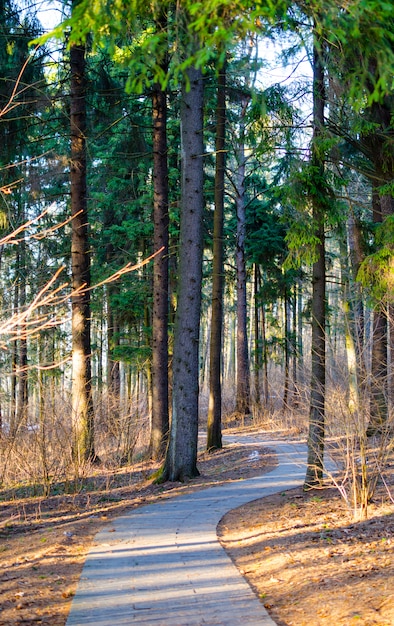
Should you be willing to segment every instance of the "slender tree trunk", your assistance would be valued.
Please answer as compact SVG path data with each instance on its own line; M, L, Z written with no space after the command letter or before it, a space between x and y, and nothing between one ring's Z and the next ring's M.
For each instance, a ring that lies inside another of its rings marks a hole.
M11 377L11 395L10 418L10 426L9 433L11 438L14 438L17 432L18 427L17 420L17 390L18 372L17 374L18 366L18 343L16 340L12 343L11 354L11 366L12 370ZM17 315L19 311L19 247L17 247L16 258L16 267L13 300L13 315Z
M303 358L304 354L303 333L303 306L302 289L301 278L297 283L297 292L298 296L297 301L297 340L296 344L297 348L297 355L299 366L299 382L304 384L304 363Z
M20 425L26 420L28 407L28 359L26 329L25 324L21 328L21 337L19 343L18 376L18 386L17 409L16 423ZM25 247L23 239L20 244L21 252L20 256L21 260L21 268L19 294L19 306L23 309L26 303L26 270Z
M103 380L104 376L104 365L103 361L104 357L103 342L104 331L105 309L105 303L104 298L101 301L99 318L96 331L97 335L97 389L99 400L100 406L102 403Z
M357 281L357 277L360 266L365 256L362 246L361 239L361 228L359 223L356 219L352 210L350 210L347 232L348 234L348 244L351 267L351 286L349 294L351 307L353 318L353 323L351 330L355 344L357 377L359 393L364 393L366 384L365 345L364 335L365 331L365 319L364 308L361 285Z
M227 344L226 354L227 354L226 381L228 385L233 390L235 386L235 372L236 350L236 317L233 311L231 311L228 321Z
M292 383L293 393L293 406L296 407L298 406L299 397L298 374L298 362L297 339L297 313L298 309L297 292L297 283L295 283L293 287L293 296L292 301L293 301L292 334L292 369L293 379Z
M353 305L351 297L351 289L350 276L348 264L348 257L346 241L340 240L340 247L341 269L341 279L343 294L343 307L345 327L345 343L347 363L348 387L348 410L352 414L359 410L359 388L357 372L357 351L354 330L355 326L354 322Z
M147 410L149 415L152 415L152 400L153 392L152 387L153 383L152 372L152 363L150 359L146 359L145 364L144 370L145 376L146 388ZM147 350L150 346L151 340L150 333L149 329L152 328L152 321L151 308L146 301L144 307L144 314L143 337L144 335L143 343L146 347ZM151 282L150 277L146 274L145 280ZM148 272L146 266L144 269L144 273ZM144 256L148 255L145 251Z
M362 140L374 167L372 179L372 203L373 219L375 223L381 223L394 213L394 198L389 194L383 192L382 186L392 184L394 165L394 153L392 149L393 134L393 118L392 95L383 96L381 101L372 103L366 111L367 120L373 123L371 131L366 133ZM388 332L387 297L381 302L375 305L373 319L373 339L371 367L370 414L370 420L367 430L368 436L381 432L384 428L388 418ZM371 64L371 72L376 73L376 64Z
M39 405L38 409L39 425L43 424L45 421L46 399L48 395L48 385L46 385L47 379L45 375L43 370L38 370L38 401ZM38 338L38 344L37 348L38 354L38 363L42 364L50 361L47 357L46 342L44 338L42 332Z
M120 344L120 329L116 314L113 309L112 304L112 297L116 292L116 288L112 285L108 285L107 292L107 387L109 395L110 406L110 410L115 412L116 415L119 415L120 403L120 365L119 360L114 357L114 352Z
M287 409L289 401L290 373L290 353L291 349L290 340L290 322L289 299L289 295L286 287L284 298L284 321L285 331L284 354L285 358L284 379L283 409Z
M166 93L156 84L153 89L152 102L153 119L154 199L153 219L154 223L154 251L164 248L162 252L154 258L153 281L152 340L152 416L150 445L152 458L160 458L164 455L167 443L169 427L169 376L168 347L169 299L169 259L168 255L169 235L168 188L167 129L167 110ZM168 28L164 15L159 25L162 29ZM166 59L162 65L165 72L167 68Z
M388 392L389 406L389 410L393 410L394 406L394 305L389 302L388 309L388 318L389 340L389 375L388 384L389 388Z
M317 261L313 264L312 277L312 339L311 350L312 354L311 381L311 391L309 421L307 472L305 479L305 487L315 486L321 482L323 473L324 438L325 434L325 379L326 375L325 360L325 348L326 342L325 327L326 317L325 313L326 301L325 239L324 222L324 208L322 200L326 192L322 183L324 175L324 161L321 155L321 147L317 145L324 126L324 107L325 103L324 70L321 54L315 40L313 54L313 120L312 161L313 171L316 178L316 186L318 191L312 195L313 218L318 242L316 249Z
M263 372L263 394L265 407L268 407L269 399L269 391L268 368L268 348L267 344L266 321L266 311L264 301L261 307L261 330L262 350Z
M387 420L387 342L388 338L387 333L387 316L385 311L380 309L378 305L373 314L373 338L371 362L371 387L370 410L370 422L367 429L367 435L370 436L380 431L382 427Z
M219 72L217 94L216 129L215 210L214 215L213 242L212 302L210 352L209 393L209 402L207 426L207 450L218 449L222 447L221 423L222 409L222 394L221 387L222 363L223 302L224 282L224 244L223 240L224 220L224 201L225 167L226 160L225 154L226 104L226 70L224 66Z
M71 76L70 110L71 128L71 163L70 167L71 191L72 236L71 245L72 285L73 290L72 301L72 399L73 453L77 462L95 459L94 440L94 420L91 387L91 351L90 328L90 294L87 289L90 285L90 261L88 237L87 195L86 182L86 98L85 49L84 45L72 45L70 52Z
M237 226L236 249L237 289L237 367L236 400L235 411L242 416L248 415L250 411L250 374L247 327L247 280L245 254L246 220L245 185L245 171L246 167L245 146L245 119L249 98L243 97L241 101L240 131L237 150L236 193Z
M261 279L259 266L255 263L254 268L254 351L255 355L254 362L254 401L258 406L260 403L260 382L261 360L261 348L260 325L260 305L259 301L260 283Z
M206 380L209 379L209 356L210 350L209 348L211 340L211 329L208 318L208 313L206 316L202 316L201 320L200 335L200 371L199 378L200 392L204 392L206 389Z
M38 425L38 442L42 476L44 491L44 495L49 495L50 487L50 475L48 459L48 452L49 454L47 435L46 404L47 390L47 378L42 370L39 370L38 375ZM38 338L37 353L38 359L38 363L42 364L50 362L47 352L47 342L41 333Z
M370 419L367 430L367 436L371 436L381 431L384 424L386 423L388 415L387 395L388 385L388 325L386 303L379 303L374 307L373 318L373 328L371 364L370 416ZM372 202L373 212L373 221L376 223L382 223L387 214L384 199L379 194L378 184L374 181L373 186Z
M394 400L394 316L393 292L392 289L387 298L385 309L387 324L387 354L386 358L387 362L387 375L386 390L387 418L389 415L390 409L392 409ZM381 196L381 203L383 219L385 219L389 216L394 215L394 197L388 194ZM394 262L391 258L388 270L391 274L391 277L394 273ZM394 166L393 162L394 156L390 165L390 172L392 176Z
M110 283L106 288L106 322L107 330L106 334L107 344L106 378L107 384L107 403L109 412L115 420L119 417L120 409L120 364L119 359L115 358L115 352L120 344L120 328L117 313L113 306L113 302L119 291L119 286L115 283ZM104 227L108 228L117 223L117 219L113 206L107 206L104 215ZM109 265L114 262L115 256L114 244L108 242L106 248L106 261Z
M202 275L203 169L203 85L201 70L192 67L187 70L190 87L183 86L182 94L181 113L182 169L180 234L179 253L179 285L174 337L172 419L169 443L161 480L184 480L198 475L197 462L197 449L199 402L199 337Z
M26 421L28 406L28 352L26 331L27 329L24 323L20 328L19 352L18 359L18 384L17 407L16 422L18 426ZM23 311L26 305L27 296L26 291L27 263L26 252L27 254L25 235L25 229L21 234L21 239L18 245L18 271L19 293L19 310ZM19 199L19 220L22 225L26 222L25 208L21 199Z

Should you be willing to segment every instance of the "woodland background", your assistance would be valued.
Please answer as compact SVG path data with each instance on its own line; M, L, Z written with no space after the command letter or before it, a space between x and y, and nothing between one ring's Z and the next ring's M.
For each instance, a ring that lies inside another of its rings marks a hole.
M23 484L38 494L71 488L93 462L115 467L146 455L165 460L158 480L180 480L197 475L197 425L208 431L207 449L221 448L221 418L264 423L284 413L295 426L309 418L307 486L321 483L325 440L340 451L344 473L338 485L350 507L364 515L391 446L394 336L393 325L393 127L394 7L375 1L286 2L211 1L207 2L109 2L37 3L0 1L1 266L0 481L3 486ZM48 35L42 21L49 6L63 23Z

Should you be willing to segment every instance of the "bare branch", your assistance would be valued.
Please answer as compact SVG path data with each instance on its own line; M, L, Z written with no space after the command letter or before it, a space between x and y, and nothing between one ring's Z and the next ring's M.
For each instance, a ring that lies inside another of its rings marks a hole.
M26 86L19 92L17 91L21 81L24 72L28 64L31 60L37 50L40 46L36 46L32 54L28 56L23 65L19 73L14 86L13 90L7 103L0 112L0 117L2 117L8 113L11 110L20 104L20 103L14 101L16 97L26 89Z
M59 285L55 285L66 266L60 266L27 306L21 311L0 322L0 337L6 338L0 344L0 349L7 350L7 342L37 337L41 332L58 326L64 322L64 316L61 311L62 306L68 304L71 298L118 280L128 273L139 269L147 264L157 255L164 251L164 246L147 258L136 264L129 263L98 283L90 287L83 285L76 289L69 290L70 281L64 281ZM0 245L19 244L23 239L17 237L30 226L43 218L51 210L51 205L35 218L30 220L5 237L0 240ZM70 217L59 224L34 234L28 236L39 240L69 223L72 218ZM41 370L57 368L59 363L34 367ZM48 310L42 312L43 308ZM67 357L62 363L67 361Z

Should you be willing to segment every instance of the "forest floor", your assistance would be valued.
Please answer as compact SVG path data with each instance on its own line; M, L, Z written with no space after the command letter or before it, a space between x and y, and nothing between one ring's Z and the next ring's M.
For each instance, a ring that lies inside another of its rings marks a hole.
M228 513L218 526L220 539L241 572L248 580L275 621L282 626L377 625L394 625L394 503L389 501L386 488L381 484L369 511L370 520L354 523L337 491L331 488L306 493L298 489L255 501ZM154 485L150 476L157 469L153 463L142 463L116 471L96 467L80 486L78 493L53 495L46 498L29 496L21 490L0 491L0 625L25 624L64 625L87 552L96 533L116 516L135 507L230 480L240 480L268 471L275 466L275 457L268 448L229 444L223 450L211 454L201 453L199 459L200 477L186 484L174 483ZM394 457L385 474L386 485L394 492ZM268 432L266 438L275 439L275 433Z

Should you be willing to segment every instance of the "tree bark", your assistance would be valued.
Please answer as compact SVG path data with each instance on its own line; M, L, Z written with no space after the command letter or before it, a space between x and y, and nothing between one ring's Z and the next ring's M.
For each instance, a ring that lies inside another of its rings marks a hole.
M394 406L394 304L389 303L388 308L388 320L389 342L388 350L389 362L388 394L389 406L389 410L393 410Z
M240 132L237 149L237 169L235 178L236 184L236 201L237 223L236 248L237 290L237 366L236 399L235 411L242 416L250 414L250 375L247 328L247 283L245 253L246 221L245 186L245 171L246 167L245 146L245 119L249 98L246 96L241 98Z
M260 375L262 362L261 355L260 319L260 306L259 297L261 278L260 273L260 269L257 263L255 263L254 268L254 354L254 400L257 406L259 405L261 400L260 393Z
M266 327L267 327L265 302L263 302L261 306L261 327L262 349L263 371L263 394L265 407L267 408L269 404L269 390L268 367L268 351L267 336Z
M386 303L378 303L375 307L373 315L371 370L370 411L370 420L367 429L367 436L371 436L381 431L388 418L388 405L387 401L388 383L388 324ZM373 222L381 224L389 213L388 206L391 210L391 203L385 202L384 196L380 196L378 183L373 181L372 207L373 209Z
M170 438L161 479L175 481L194 477L199 474L197 467L197 449L199 402L199 338L202 274L203 177L203 83L201 70L192 67L187 70L189 90L184 83L182 91L181 117L182 167L180 232L179 253L179 285L174 337L172 417Z
M120 396L120 362L114 356L114 351L120 344L120 329L116 314L113 309L111 300L116 291L115 285L108 285L107 292L107 387L109 395L110 410L115 412L116 415L119 415Z
M340 244L340 254L341 276L342 292L343 296L342 300L342 304L344 315L345 345L346 353L348 384L348 409L351 414L358 412L359 408L359 387L357 365L357 350L355 338L355 320L353 302L351 296L352 288L348 263L348 249L346 239L341 239Z
M11 351L11 393L9 429L9 434L11 438L15 437L18 429L17 418L17 392L18 370L18 343L16 340L12 342ZM19 247L17 247L15 264L16 262L16 266L13 299L13 315L18 315L19 311Z
M312 167L312 175L316 177L315 192L311 195L313 216L318 242L316 252L316 261L313 265L312 276L312 333L311 356L312 360L311 373L311 391L309 417L308 451L307 468L305 482L306 489L317 485L322 481L325 428L325 358L326 284L325 251L324 210L322 200L326 192L323 185L324 169L324 160L321 155L321 149L318 145L324 124L325 89L324 84L324 69L320 50L317 48L316 33L313 54L313 130L311 163Z
M298 303L298 296L297 281L293 287L292 301L293 305L292 330L292 370L293 378L292 382L293 396L293 405L295 409L298 405L299 401L298 369L298 361L299 357L297 347L297 333L298 321L297 317Z
M357 281L357 277L360 266L365 256L361 240L361 227L352 210L350 210L347 227L349 253L351 266L351 285L349 290L350 304L352 316L352 322L350 329L355 346L356 358L356 373L357 377L359 394L364 393L366 384L365 345L364 335L365 333L365 319L364 308L361 285Z
M362 137L362 147L373 164L372 187L372 200L373 222L380 224L394 212L394 198L380 187L392 184L394 165L394 153L392 147L394 136L392 120L392 96L387 95L379 102L374 102L365 112L365 116L368 122L373 122L372 129ZM373 339L371 369L370 420L367 430L368 436L381 432L388 418L388 335L387 298L385 302L377 303L374 310L373 327ZM376 73L376 67L372 65L371 72Z
M387 420L387 352L387 342L388 338L387 331L387 316L385 311L378 306L374 311L373 316L373 338L371 362L371 384L370 407L370 421L367 430L367 435L370 436L380 431Z
M222 411L221 382L222 366L223 301L224 283L224 244L223 240L224 220L224 194L226 157L225 150L226 108L226 70L224 66L218 74L216 124L216 139L215 202L213 238L212 303L209 378L209 402L207 426L207 450L222 449L221 421Z
M152 341L152 413L150 446L152 458L163 458L167 444L169 427L169 404L168 341L169 306L169 259L168 255L169 237L168 175L167 142L167 111L166 92L161 89L160 85L154 85L152 100L153 130L153 168L154 202L153 214L154 228L153 246L155 252L163 247L162 252L154 258L153 279ZM167 28L166 18L163 16L159 24L160 28ZM163 63L163 70L167 70L167 63L166 58Z
M71 193L72 236L71 245L72 285L73 292L72 299L72 414L73 436L73 453L77 463L95 459L93 403L91 389L91 356L90 323L90 261L88 237L87 195L86 180L86 96L85 49L84 45L72 45L70 51L71 79L70 106L71 134L71 163L70 167Z
M26 420L28 407L28 354L27 347L26 326L24 323L20 330L18 369L18 387L17 406L16 423L18 428ZM27 270L26 259L26 244L23 232L21 241L19 245L19 275L18 279L19 283L19 304L20 310L23 310L26 304L26 274ZM26 220L22 216L22 223Z
M284 355L285 359L284 368L284 384L283 405L283 409L286 410L289 405L290 375L290 362L291 346L290 315L290 309L289 292L287 287L285 287L284 300L283 307L284 305L284 329L285 333L284 340Z

